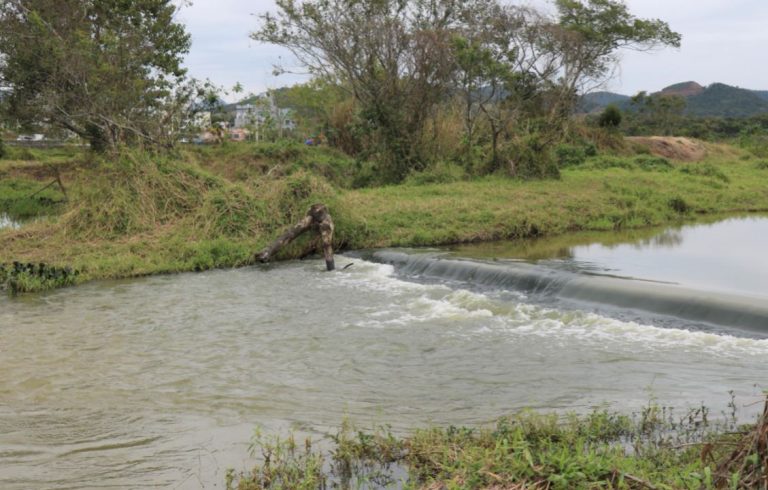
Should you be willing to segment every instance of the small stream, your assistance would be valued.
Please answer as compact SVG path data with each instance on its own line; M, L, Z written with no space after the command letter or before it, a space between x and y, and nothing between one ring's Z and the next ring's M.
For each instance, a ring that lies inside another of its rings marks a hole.
M725 409L732 389L744 417L760 408L744 406L759 400L768 374L768 324L760 319L768 296L768 218L751 217L630 235L583 235L539 241L459 247L449 250L392 250L359 252L338 257L339 272L327 273L319 260L118 281L103 281L37 295L0 299L0 488L222 488L226 468L246 469L253 462L248 455L249 439L256 425L268 432L294 429L323 437L348 417L363 426L387 423L399 432L427 424L482 424L521 408L586 411L603 406L622 411L635 411L653 399L681 413L704 402L716 414ZM714 303L722 314L701 313Z

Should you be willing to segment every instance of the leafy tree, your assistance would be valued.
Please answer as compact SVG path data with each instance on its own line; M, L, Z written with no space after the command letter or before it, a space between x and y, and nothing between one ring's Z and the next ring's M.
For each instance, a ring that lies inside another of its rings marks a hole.
M190 37L174 18L177 8L171 0L0 0L0 51L4 56L0 65L0 83L10 89L4 108L8 115L20 123L44 123L70 130L90 142L94 148L101 149L138 141L166 143L169 136L166 128L184 107L180 98L189 97L197 91L191 87L178 88L186 71L181 66L183 54L190 48Z
M677 95L654 94L650 95L643 91L632 97L630 104L637 112L638 116L645 124L654 128L656 132L665 135L670 135L679 125L686 106L686 101L684 97Z
M603 111L600 115L598 119L598 126L605 128L612 128L614 129L619 127L622 121L622 116L621 112L617 106L613 104L609 104Z
M622 49L648 51L668 46L680 47L681 35L671 30L667 23L657 19L640 19L631 14L623 0L554 0L560 18L557 28L550 30L544 42L548 43L551 51L559 53L561 58L560 82L557 91L557 104L553 105L553 114L569 114L579 95L599 86L612 75L618 63L618 51Z
M541 51L538 41L541 29L548 26L549 21L539 13L529 8L504 5L494 0L479 0L468 6L462 16L462 36L454 39L454 53L457 77L465 103L465 124L468 144L473 141L475 121L479 116L483 116L489 131L491 147L491 163L494 170L499 164L498 149L500 136L521 126L521 122L536 116L541 108L541 96L544 82L556 72L556 66L551 63L554 58Z
M317 76L309 82L275 90L273 95L278 106L289 108L295 113L299 129L305 137L325 133L329 136L332 131L331 124L332 118L337 106L345 102L349 97L348 93L339 86Z
M421 153L419 144L425 124L437 105L447 97L452 66L449 55L450 28L455 22L456 6L465 0L380 0L370 1L348 0L277 0L278 14L262 14L260 28L251 35L256 40L285 46L313 73L335 81L350 92L358 103L359 133L374 144L370 152L379 154L384 165L381 169L384 181L399 181L412 170L424 168L428 156Z

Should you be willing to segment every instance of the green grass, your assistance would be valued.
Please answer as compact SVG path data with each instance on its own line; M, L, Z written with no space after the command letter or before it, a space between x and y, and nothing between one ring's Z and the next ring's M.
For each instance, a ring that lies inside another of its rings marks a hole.
M14 219L21 220L55 214L60 210L65 200L60 188L26 178L13 178L0 180L0 213L5 214Z
M766 449L753 441L765 438L768 431L764 414L753 426L736 426L735 410L714 422L705 406L678 416L670 409L651 404L631 416L599 410L587 415L563 415L525 412L502 418L491 427L436 427L416 430L405 436L395 436L385 427L369 432L357 430L347 422L330 440L330 446L307 439L299 444L292 433L286 437L266 436L257 430L250 451L261 462L249 471L227 474L226 488L242 490L352 488L454 489L683 489L752 488L751 483L765 477L766 470L757 463L768 456Z
M158 156L132 151L115 160L101 161L86 157L47 157L44 162L3 162L0 168L0 211L8 211L51 181L51 168L56 165L70 198L65 204L56 184L38 195L29 209L14 209L12 214L29 216L54 214L53 218L14 230L0 230L0 263L26 262L68 266L81 272L76 281L239 266L254 263L254 254L288 226L299 220L314 201L328 204L336 224L335 243L337 249L432 245L556 236L576 231L628 230L679 222L713 214L768 211L768 173L749 159L718 157L703 163L678 163L648 156L590 157L586 162L563 169L558 180L521 181L501 176L468 179L450 169L410 178L404 185L359 189L348 188L357 165L347 157L327 148L311 148L296 144L244 145L231 144L220 147L194 147L174 156ZM305 255L311 242L306 237L280 253L278 260Z

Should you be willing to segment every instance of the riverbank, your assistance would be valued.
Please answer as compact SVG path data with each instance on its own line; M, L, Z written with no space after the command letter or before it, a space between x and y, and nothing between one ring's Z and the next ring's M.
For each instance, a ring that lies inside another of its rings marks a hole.
M257 432L252 441L252 452L262 461L251 470L237 474L233 470L227 474L226 488L239 490L353 488L395 488L428 490L459 489L581 489L594 488L627 489L729 489L764 488L768 481L768 403L755 424L737 426L734 407L729 419L712 422L708 410L701 406L677 418L669 408L651 404L631 416L597 410L586 416L524 413L498 419L495 426L482 428L456 427L420 429L405 437L397 437L385 428L369 432L361 431L346 423L331 439L332 449L318 450L311 440L297 441L293 435L269 437Z
M768 164L738 150L725 147L700 163L674 162L649 155L590 157L586 162L562 169L558 180L521 181L502 176L463 180L459 167L448 166L413 176L400 186L353 189L359 169L354 161L331 149L279 143L263 145L232 145L216 148L192 148L172 157L130 152L108 162L77 153L26 155L27 160L8 160L0 162L0 185L21 190L0 212L13 213L13 206L33 209L42 196L50 206L37 210L37 215L55 210L55 216L14 229L0 230L0 263L40 263L79 271L74 282L247 265L254 262L254 254L284 228L300 218L312 202L328 203L336 223L335 246L339 250L392 246L421 246L557 235L582 230L626 230L686 220L705 214L768 211ZM278 255L283 259L303 256L308 244L305 238ZM53 185L26 201L17 197L50 183L58 176L63 186ZM57 282L39 281L18 292L58 286Z

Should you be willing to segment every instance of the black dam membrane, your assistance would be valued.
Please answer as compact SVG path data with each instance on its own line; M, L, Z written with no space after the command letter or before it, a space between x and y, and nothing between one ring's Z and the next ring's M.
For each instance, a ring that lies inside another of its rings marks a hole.
M378 250L360 254L363 259L392 265L399 276L405 279L434 282L439 281L484 289L491 289L524 293L528 302L547 303L566 308L593 309L606 315L663 326L709 330L722 330L732 334L760 337L768 337L768 303L765 299L743 295L700 290L668 283L574 272L529 263L508 261L486 261L452 258L441 252Z

